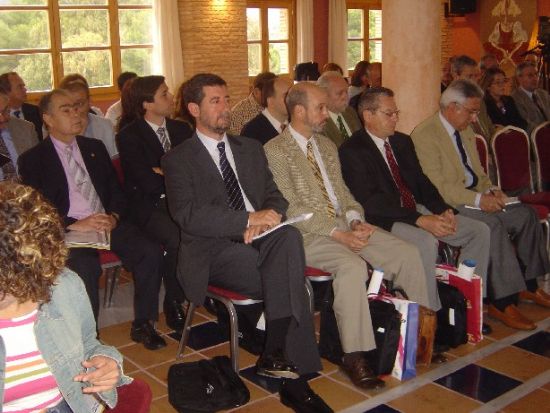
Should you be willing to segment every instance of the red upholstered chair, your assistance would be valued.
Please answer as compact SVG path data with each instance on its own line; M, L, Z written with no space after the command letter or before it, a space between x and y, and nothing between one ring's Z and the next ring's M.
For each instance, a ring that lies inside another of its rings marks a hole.
M249 305L263 302L260 300L252 299L229 290L213 286L208 286L206 296L222 303L226 308L229 314L230 334L230 350L232 366L233 370L238 373L239 369L238 364L239 357L238 328L238 320L236 311L234 305ZM190 302L187 313L184 327L177 352L177 359L183 358L184 349L188 342L192 324L192 321L196 307L196 305Z
M550 122L546 122L536 127L531 134L531 142L533 146L535 156L536 174L536 189L539 191L550 191Z
M480 135L476 134L476 145L480 160L482 166L486 174L488 174L489 162L489 153L487 143L485 139Z
M152 399L152 392L148 384L144 381L135 378L131 383L117 388L118 400L117 404L113 409L107 408L104 412L115 413L149 413Z
M312 282L326 282L331 281L335 278L332 274L316 268L312 267L306 266L305 271L305 282L306 290L308 297L310 308L311 313L314 314L314 295L313 291Z

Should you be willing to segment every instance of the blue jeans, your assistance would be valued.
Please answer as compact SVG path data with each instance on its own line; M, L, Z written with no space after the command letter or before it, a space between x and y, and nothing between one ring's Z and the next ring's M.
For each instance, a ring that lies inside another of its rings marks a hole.
M50 408L45 412L47 413L74 413L64 399L59 404L55 406Z

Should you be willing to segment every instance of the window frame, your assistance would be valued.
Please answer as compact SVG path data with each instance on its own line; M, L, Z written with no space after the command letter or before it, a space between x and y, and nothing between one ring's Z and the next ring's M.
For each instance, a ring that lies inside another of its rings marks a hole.
M370 51L369 42L372 40L377 40L381 41L383 46L383 36L370 38L369 27L369 10L382 10L381 0L346 0L346 19L348 9L359 9L363 10L363 38L355 38L351 39L347 36L346 43L346 57L347 55L347 48L350 41L355 42L363 41L363 60L366 60L370 62ZM348 72L351 76L353 72L353 68L348 68Z
M289 57L289 73L281 73L281 76L293 77L293 70L296 63L296 0L251 0L246 2L246 8L256 8L260 9L260 29L261 36L260 40L247 41L247 54L249 44L261 44L261 54L262 62L260 72L269 71L269 43L288 43ZM275 40L269 41L268 12L268 8L285 8L289 10L288 17L289 20L288 25L288 38L285 40ZM256 75L249 76L249 82L251 85Z
M122 51L129 49L153 49L153 42L148 44L120 45L119 10L153 10L153 5L119 5L117 0L106 0L107 4L99 5L76 5L72 4L60 5L58 0L47 0L45 5L0 5L0 11L46 11L48 15L48 27L50 38L50 47L41 49L6 49L0 51L0 55L45 54L49 54L51 58L52 70L52 83L54 88L58 86L64 75L62 53L66 52L83 51L106 50L110 51L112 71L112 85L106 86L90 87L90 95L101 99L109 99L117 97L119 93L116 80L122 71ZM64 10L106 10L108 17L108 28L110 44L105 46L71 47L62 48L60 13ZM45 92L28 91L28 99L32 101L38 100Z

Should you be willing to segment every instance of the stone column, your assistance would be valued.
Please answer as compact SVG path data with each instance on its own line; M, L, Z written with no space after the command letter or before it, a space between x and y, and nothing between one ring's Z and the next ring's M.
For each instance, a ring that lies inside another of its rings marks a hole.
M441 51L440 16L441 0L424 0L420 1L402 0L382 0L382 28L383 32L382 69L382 84L395 92L397 105L401 112L397 129L405 133L410 133L414 127L437 110L440 95Z

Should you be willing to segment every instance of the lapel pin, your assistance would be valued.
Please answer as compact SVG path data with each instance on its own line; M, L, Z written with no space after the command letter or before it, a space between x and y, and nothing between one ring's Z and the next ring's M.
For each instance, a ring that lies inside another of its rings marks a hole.
M91 153L91 156L92 158L95 157L95 153Z

